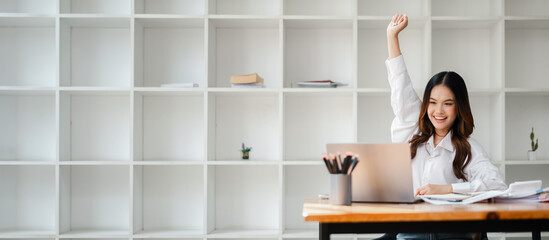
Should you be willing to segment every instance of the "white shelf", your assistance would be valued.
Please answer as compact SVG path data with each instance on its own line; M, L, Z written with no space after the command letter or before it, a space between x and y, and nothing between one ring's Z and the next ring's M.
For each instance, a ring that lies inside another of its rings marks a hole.
M277 161L280 159L279 154L280 131L279 110L279 99L277 94L268 94L270 93L248 95L246 94L226 93L224 94L210 94L208 97L208 127L210 136L208 150L209 154L208 158L213 161L231 159L239 159L242 157L240 151L242 143L252 148L250 159L270 161Z
M142 237L146 236L165 237L170 235L175 236L195 236L203 233L204 213L205 206L204 191L204 170L203 166L136 166L134 169L134 195L133 202L134 210L133 228L136 233Z
M0 221L2 229L0 236L6 236L13 237L21 235L34 237L39 236L48 236L55 235L56 227L55 218L56 200L55 191L56 187L55 176L55 168L52 166L0 166L0 190L3 196L0 200Z
M135 52L135 65L134 69L135 79L135 86L140 87L159 87L163 84L174 83L196 83L202 88L206 87L206 75L204 48L204 28L205 24L203 19L136 19L135 24Z
M503 26L501 21L493 20L440 20L438 21L433 21L432 44L432 72L436 73L450 69L458 73L462 76L469 88L497 88L502 86L502 48ZM470 61L470 56L475 56L475 61Z
M507 159L525 159L527 156L527 151L531 149L530 133L533 126L536 137L543 141L544 137L549 133L549 128L546 123L549 116L549 108L546 103L549 102L549 95L535 95L531 96L515 95L505 97L505 132L508 137L506 138L505 155ZM537 151L537 158L542 159L549 159L549 150L542 145Z
M60 154L60 161L126 161L130 160L130 129L129 124L131 123L130 110L130 98L129 94L115 95L96 95L92 93L82 94L73 94L65 92L60 94Z
M81 236L86 237L120 237L129 235L130 191L130 167L126 166L61 166L59 170L60 192L60 232L63 237L77 237Z
M188 92L190 93L180 92L141 92L134 95L134 149L134 161L204 161L204 135L206 124L204 124L204 97L202 93Z
M52 87L56 85L56 63L55 43L56 39L55 34L55 18L16 18L10 17L8 18L0 18L0 50L0 86L48 87Z
M541 142L536 161L525 161L531 126L543 144L549 132L546 122L549 117L549 84L543 71L548 66L546 41L549 37L549 3L545 0L157 0L0 0L0 145L0 192L6 195L0 201L0 238L19 239L102 239L106 240L151 239L317 239L317 225L305 223L300 215L303 198L328 192L327 172L320 156L329 142L390 142L390 126L393 116L384 62L387 58L386 28L394 13L407 13L410 25L400 36L403 53L416 93L422 97L424 86L433 74L446 70L458 72L467 82L475 124L474 138L482 145L508 182L537 179L548 182L549 153ZM260 89L230 88L230 76L254 73L264 78L265 87ZM329 80L348 84L338 88L297 88L300 80ZM377 238L379 234L334 235L337 239L360 240ZM162 83L198 83L198 88L162 88ZM489 236L495 239L519 239L530 234L498 234ZM249 160L241 160L241 142L253 148Z
M545 165L549 164L549 160L544 159L534 160L530 161L525 159L521 159L519 160L506 160L505 163L507 165Z
M0 111L3 117L0 120L0 154L0 161L22 161L45 162L54 161L56 158L56 109L55 96L48 92L46 95L39 94L19 95L0 95Z
M549 82L543 79L544 73L543 68L549 64L549 60L543 56L549 54L549 50L543 47L547 43L541 39L549 37L549 20L529 20L521 21L507 20L505 23L505 52L506 56L505 67L505 77L506 81L505 86L512 88L526 88L545 89L549 88ZM524 81L524 76L528 76L528 82Z
M209 237L217 238L228 237L276 237L278 233L279 215L279 170L278 166L208 166L208 210L208 214L214 215L208 221L208 227Z
M353 130L353 95L345 93L328 95L312 93L307 95L291 93L287 93L284 97L284 144L285 154L284 159L290 161L299 161L307 159L320 159L320 154L326 151L326 143L334 143L355 142Z
M293 88L298 87L297 83L300 81L321 80L330 80L346 84L343 88L354 87L354 79L352 59L353 53L353 21L349 20L284 20L285 33L284 52L284 87L289 88Z
M243 75L252 73L256 73L264 79L264 84L266 88L275 88L279 87L281 76L279 72L280 67L280 58L279 21L272 19L214 19L209 20L208 33L209 39L208 44L209 48L208 65L208 87L217 87L226 88L230 87L230 76Z
M131 87L130 80L131 53L130 18L116 18L76 17L74 18L62 18L60 24L60 53L61 57L60 76L60 85L65 86L88 87ZM111 66L117 66L115 69Z

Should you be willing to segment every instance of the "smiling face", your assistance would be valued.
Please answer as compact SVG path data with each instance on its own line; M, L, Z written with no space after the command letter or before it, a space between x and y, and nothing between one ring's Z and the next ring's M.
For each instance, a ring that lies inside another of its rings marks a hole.
M457 116L456 107L456 103L454 93L447 87L442 84L434 86L431 92L427 112L428 116L436 131L438 135L446 135L451 128Z

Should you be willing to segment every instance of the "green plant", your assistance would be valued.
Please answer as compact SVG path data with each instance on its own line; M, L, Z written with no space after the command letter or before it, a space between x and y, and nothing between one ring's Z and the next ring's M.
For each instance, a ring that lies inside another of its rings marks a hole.
M249 152L253 149L250 147L246 147L244 143L242 143L242 147L241 152L246 153L244 152Z
M535 136L534 133L534 129L532 126L532 132L530 134L531 144L532 150L530 151L536 151L538 148L538 140L537 138L534 144L534 140Z

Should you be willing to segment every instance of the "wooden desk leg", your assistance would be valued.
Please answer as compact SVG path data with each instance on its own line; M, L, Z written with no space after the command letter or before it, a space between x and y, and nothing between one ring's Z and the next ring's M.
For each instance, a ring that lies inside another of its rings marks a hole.
M319 240L330 240L330 231L329 233L327 224L319 223Z
M533 231L532 234L532 240L541 240L541 232L539 231Z

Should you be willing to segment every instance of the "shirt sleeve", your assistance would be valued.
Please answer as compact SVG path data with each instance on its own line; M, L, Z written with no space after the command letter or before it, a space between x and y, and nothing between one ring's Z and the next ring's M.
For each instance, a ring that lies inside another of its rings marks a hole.
M391 131L392 142L397 143L402 143L406 142L417 132L418 126L418 121L421 105L421 101L414 90L402 55L395 58L386 60L385 62L388 74L388 78L391 90L391 104L395 117L392 122Z
M472 159L468 166L465 168L465 172L468 178L469 182L452 184L453 191L460 193L495 190L503 190L507 188L507 186L504 181L498 168L491 163L488 155L484 150L479 143L472 139L469 140L471 147Z

